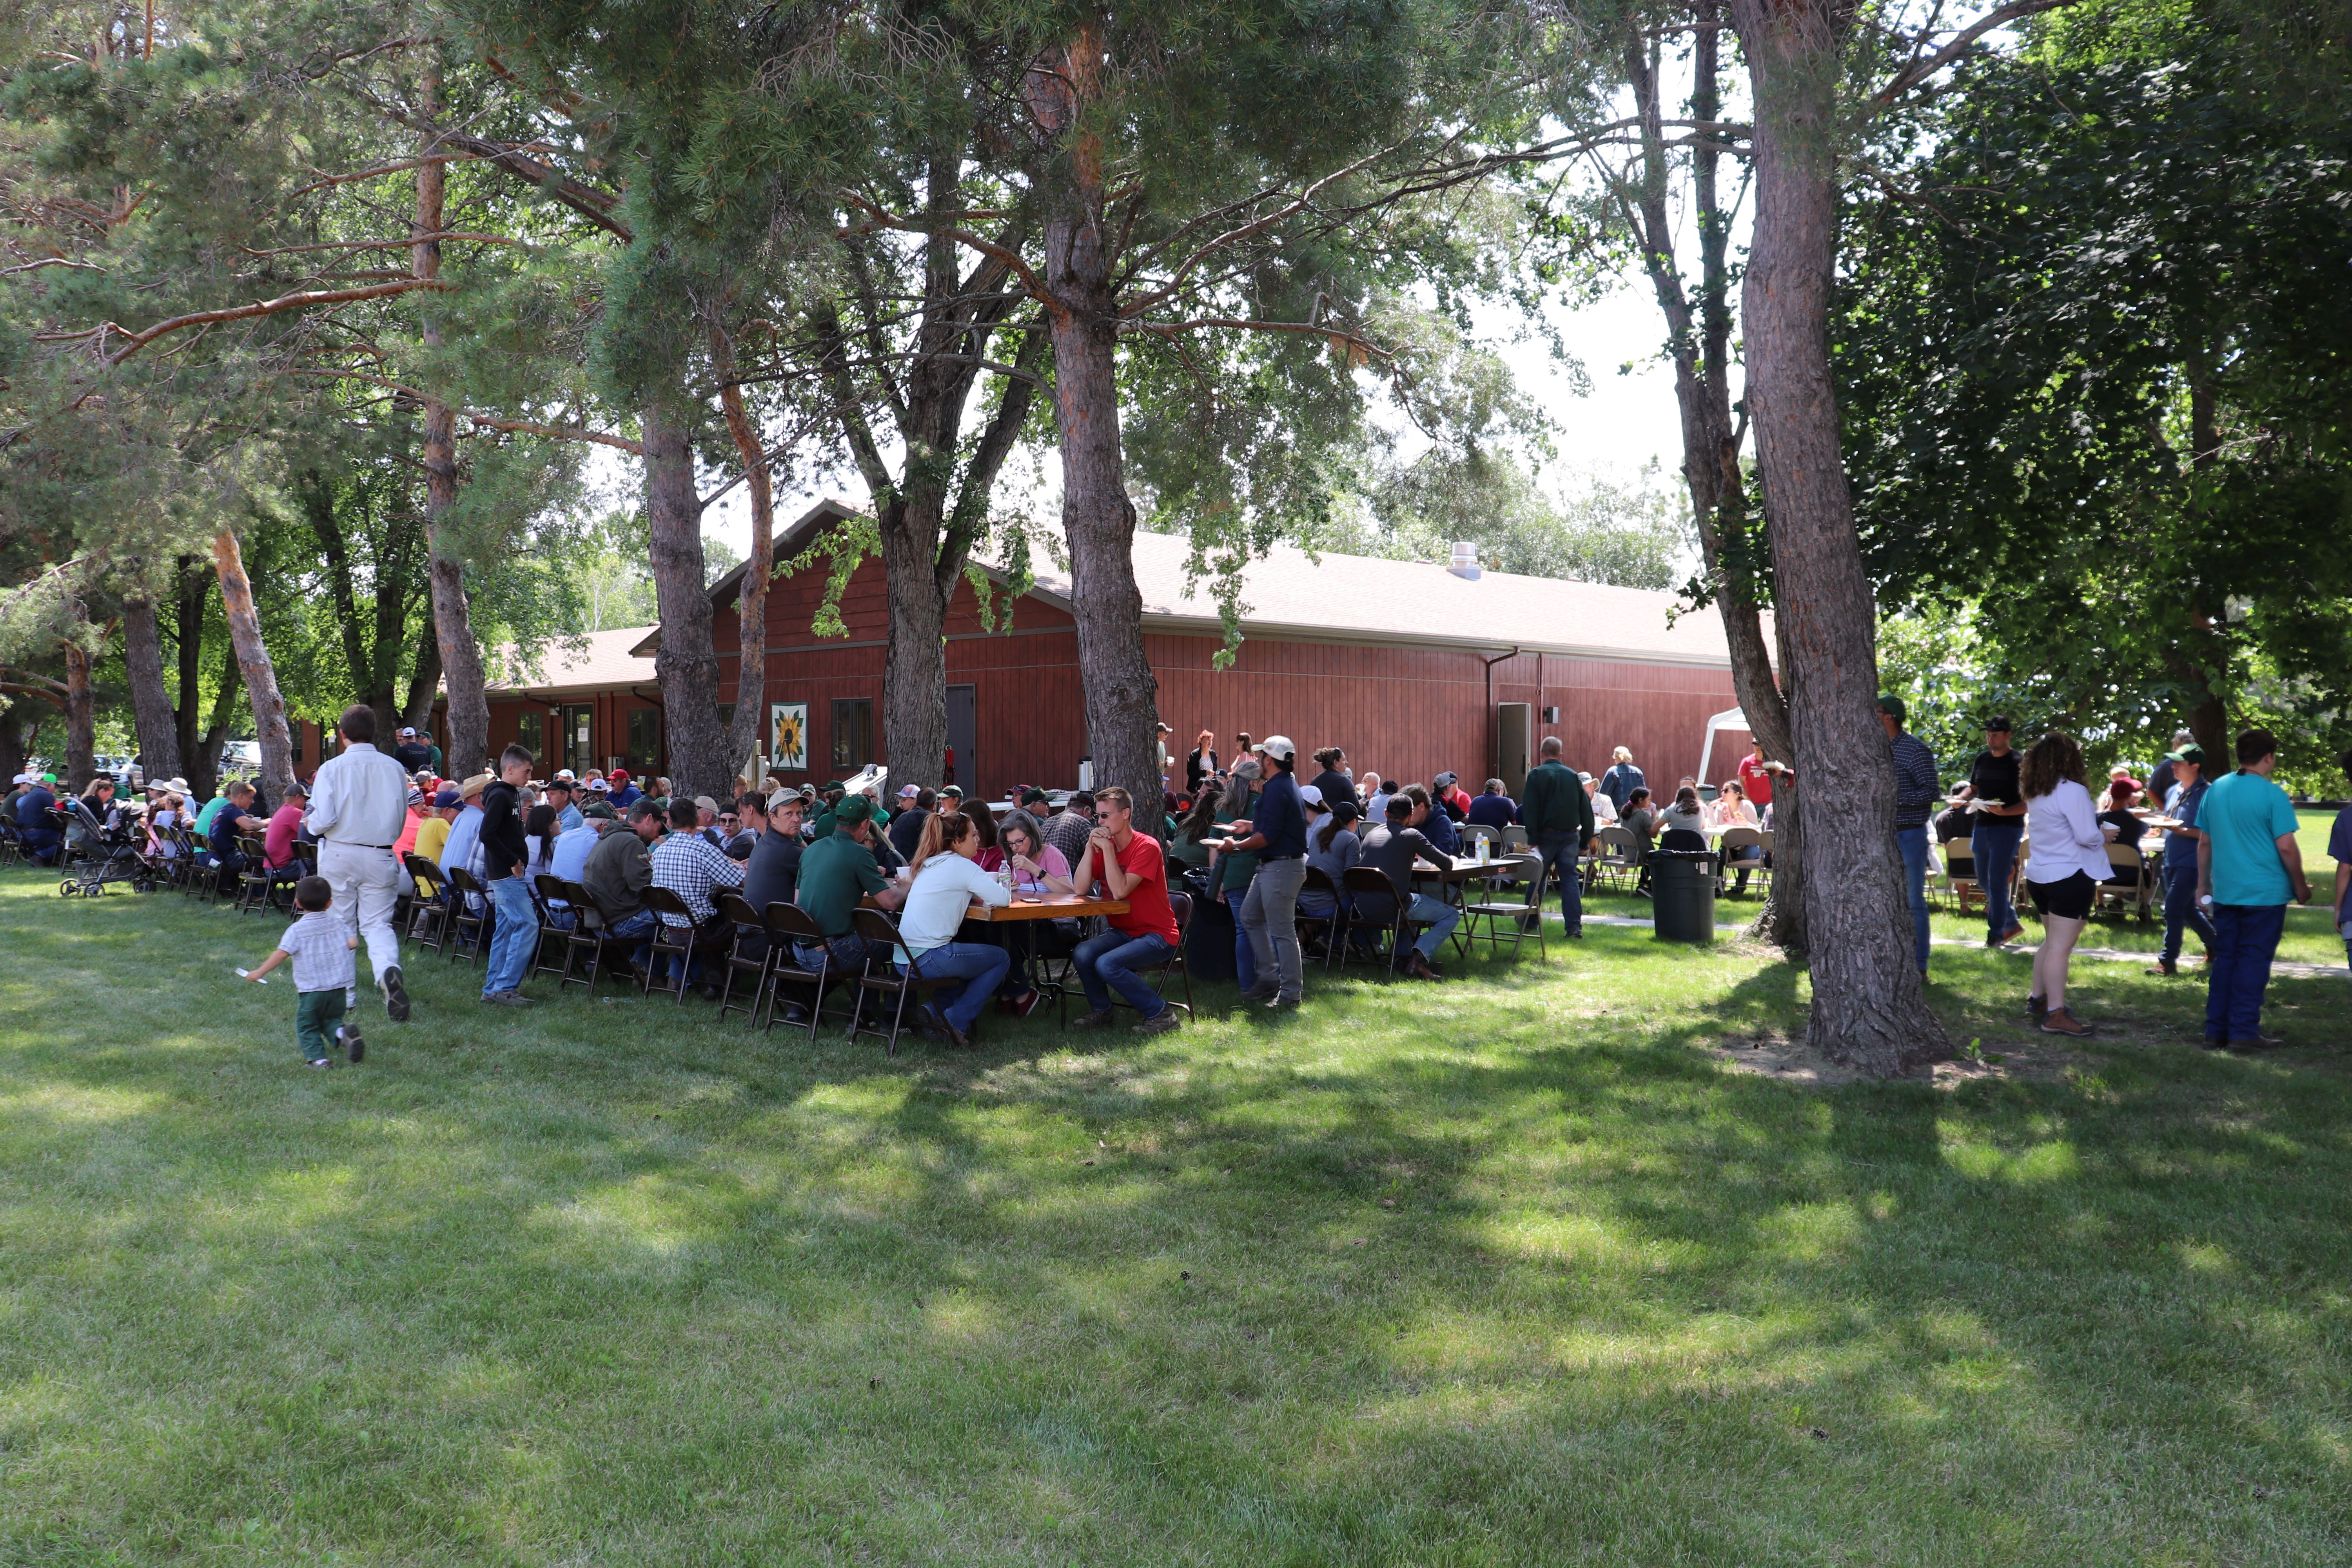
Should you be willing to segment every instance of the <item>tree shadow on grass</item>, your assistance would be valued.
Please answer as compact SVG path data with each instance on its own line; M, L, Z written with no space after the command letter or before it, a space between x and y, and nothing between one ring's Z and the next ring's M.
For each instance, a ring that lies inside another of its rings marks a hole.
M2289 1066L2126 1060L2066 1083L1801 1089L1720 1070L1699 1048L1730 1032L1793 1026L1796 972L1691 959L1676 1007L1608 1007L1609 954L1587 947L1561 964L1435 990L1352 982L1276 1025L1223 1023L1078 1056L1030 1031L971 1058L745 1045L698 1022L648 1026L647 1008L554 1013L393 1048L388 1073L296 1087L243 1041L147 1046L8 1043L5 1195L17 1371L44 1380L58 1454L21 1478L138 1558L171 1554L215 1517L281 1519L319 1544L529 1542L550 1552L649 1562L791 1556L851 1540L877 1558L1068 1555L1090 1561L1761 1561L1835 1554L1895 1560L2114 1561L2120 1551L2293 1562L2340 1537L2345 1167L2342 1085ZM456 1005L447 973L419 979L436 1008ZM137 1467L103 1462L110 1439L143 1455ZM2254 1507L2249 1477L2284 1494Z

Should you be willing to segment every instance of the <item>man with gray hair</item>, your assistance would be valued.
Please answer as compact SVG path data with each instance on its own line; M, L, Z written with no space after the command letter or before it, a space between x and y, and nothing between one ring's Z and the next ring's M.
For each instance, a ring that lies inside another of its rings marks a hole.
M319 874L331 884L333 911L352 934L363 938L390 1019L404 1023L411 1014L399 960L398 937L391 920L400 872L392 849L406 828L409 780L398 760L375 749L375 714L366 704L347 707L338 724L345 743L341 753L322 763L314 775L305 826L319 840Z

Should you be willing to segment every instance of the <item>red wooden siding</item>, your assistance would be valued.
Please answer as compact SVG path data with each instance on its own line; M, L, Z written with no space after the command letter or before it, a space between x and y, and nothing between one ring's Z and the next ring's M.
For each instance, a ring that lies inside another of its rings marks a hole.
M1205 727L1230 758L1234 735L1286 733L1305 750L1341 744L1357 772L1422 780L1451 768L1475 791L1493 765L1486 651L1247 639L1228 668L1214 668L1217 638L1148 632L1144 646L1160 680L1159 714L1173 726L1170 752L1180 756ZM990 798L1018 784L1070 786L1087 746L1074 630L1066 612L1034 597L1011 604L1008 625L984 632L969 584L959 586L947 619L948 682L975 687L977 757L959 759L959 782ZM1561 708L1559 724L1537 724L1535 737L1559 734L1572 763L1598 773L1614 746L1626 745L1651 777L1667 784L1697 767L1708 717L1737 705L1727 668L1518 654L1494 666L1491 700ZM840 608L847 637L819 639L809 629L824 585L819 574L777 582L769 597L769 700L809 704L811 769L791 780L831 776L831 701L858 696L875 702L875 752L887 763L881 721L887 607L882 565L870 560L848 582ZM715 616L722 692L732 692L738 644L731 605ZM1745 732L1723 731L1710 770L1725 777L1746 747Z

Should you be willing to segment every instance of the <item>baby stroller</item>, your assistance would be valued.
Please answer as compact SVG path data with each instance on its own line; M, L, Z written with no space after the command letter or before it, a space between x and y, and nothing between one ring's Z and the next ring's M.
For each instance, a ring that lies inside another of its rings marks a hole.
M109 884L129 882L137 892L153 892L161 872L139 848L135 820L117 813L117 826L108 826L78 796L64 808L81 830L79 858L74 861L58 889L60 896L99 897Z

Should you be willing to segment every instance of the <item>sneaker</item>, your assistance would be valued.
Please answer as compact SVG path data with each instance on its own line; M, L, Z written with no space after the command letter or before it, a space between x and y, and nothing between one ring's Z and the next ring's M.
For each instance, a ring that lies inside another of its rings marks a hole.
M1241 999L1245 1002L1259 1003L1270 1001L1277 994L1279 985L1270 985L1262 982L1243 990L1240 994Z
M338 1027L337 1036L344 1047L348 1061L358 1065L363 1058L365 1047L363 1040L356 1028L347 1026Z
M2179 972L2177 961L2159 959L2157 963L2147 968L2146 973L2152 976L2177 976Z
M1102 1028L1109 1026L1113 1020L1113 1016L1109 1010L1095 1009L1087 1012L1071 1020L1071 1026L1077 1028Z
M1166 1007L1157 1014L1145 1018L1132 1026L1131 1032L1140 1034L1155 1034L1180 1028L1181 1021L1173 1007Z
M331 1068L334 1065L331 1058L323 1058L308 1059L306 1065L311 1068L325 1069Z
M2040 1020L2042 1031L2077 1038L2087 1037L2094 1033L2093 1027L2074 1018L2067 1009L2062 1006L2048 1011Z
M401 967L395 964L387 967L381 983L388 1016L393 1022L403 1023L410 1018L411 1008Z
M2277 1047L2284 1042L2279 1037L2257 1035L2250 1037L2233 1037L2228 1040L2225 1048L2232 1054L2249 1054Z
M2046 997L2030 994L2026 1001L2026 1016L2033 1022L2037 1024L2042 1022L2049 1011Z
M485 993L480 1000L486 1004L514 1007L520 1007L530 1005L532 1000L515 991L503 991L495 993Z
M1041 1005L1043 998L1040 991L1033 987L1005 1000L1005 1011L1011 1016L1017 1017L1027 1017Z

